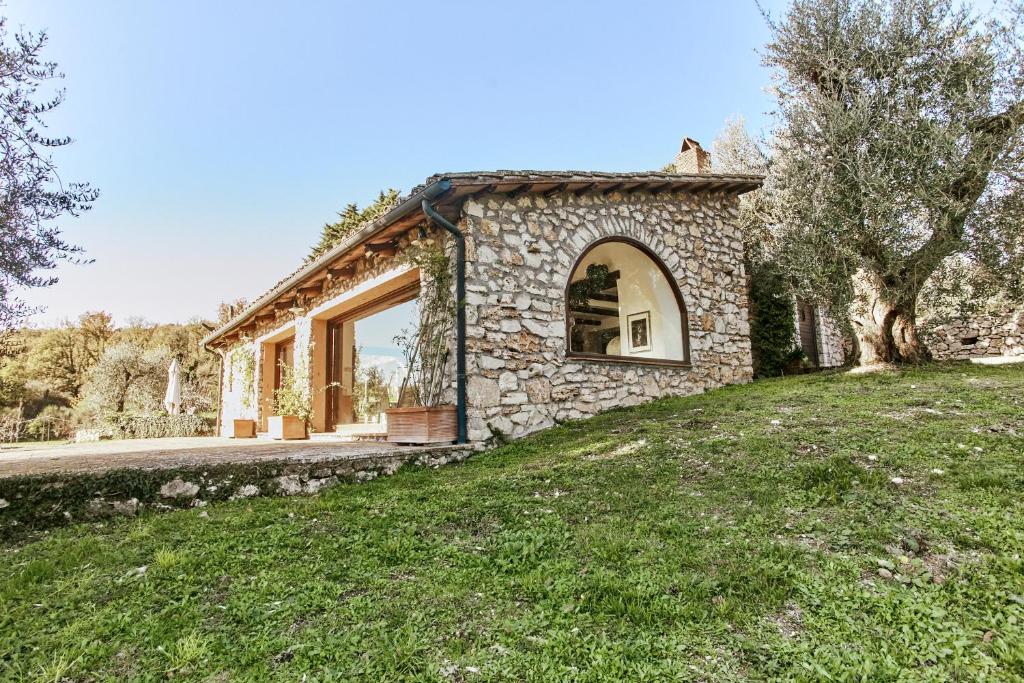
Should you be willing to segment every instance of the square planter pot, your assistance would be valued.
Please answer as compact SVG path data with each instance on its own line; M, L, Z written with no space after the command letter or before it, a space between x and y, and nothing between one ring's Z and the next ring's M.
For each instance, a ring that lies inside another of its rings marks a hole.
M234 419L232 427L232 438L255 438L256 434L256 425L254 420L242 419Z
M285 415L287 416L271 416L267 418L268 422L268 434L272 439L289 440L304 439L308 438L305 422L298 417Z
M435 407L409 407L387 409L387 441L393 443L416 444L441 443L451 443L457 439L457 429L456 410L454 406L439 406Z

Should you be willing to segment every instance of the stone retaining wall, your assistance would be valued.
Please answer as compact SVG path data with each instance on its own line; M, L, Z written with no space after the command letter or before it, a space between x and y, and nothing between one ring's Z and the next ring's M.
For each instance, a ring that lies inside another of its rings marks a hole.
M1002 316L980 316L975 318L957 320L925 329L921 334L935 360L965 360L975 357L1024 355L1024 311L1015 311Z
M70 472L0 478L0 540L13 540L30 533L73 523L134 515L143 509L162 510L202 507L212 502L260 496L274 496L316 493L328 487L347 482L362 482L393 474L406 465L437 466L464 461L476 452L472 449L445 447L344 458L321 457L298 459L267 460L146 469L126 468L97 472Z

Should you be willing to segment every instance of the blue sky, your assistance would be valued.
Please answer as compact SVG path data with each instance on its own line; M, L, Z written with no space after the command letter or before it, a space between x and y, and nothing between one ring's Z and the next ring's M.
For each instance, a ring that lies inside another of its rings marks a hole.
M501 169L644 170L670 162L683 134L709 144L729 116L743 115L754 130L766 127L771 103L757 52L768 32L753 0L637 2L196 2L7 0L8 27L49 30L48 57L60 62L68 100L50 120L51 133L71 135L77 142L56 155L64 180L89 180L103 192L94 209L82 218L62 221L66 237L84 247L93 265L61 267L57 286L25 294L30 303L47 307L34 321L40 324L98 309L110 311L120 323L132 315L163 323L213 315L218 301L256 296L299 263L325 223L349 201L367 202L384 186L407 190L434 172ZM777 13L783 2L762 3Z

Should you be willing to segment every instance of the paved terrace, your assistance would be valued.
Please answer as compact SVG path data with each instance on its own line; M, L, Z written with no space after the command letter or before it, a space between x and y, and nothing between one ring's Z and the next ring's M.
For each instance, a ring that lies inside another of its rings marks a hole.
M220 437L190 437L104 441L87 443L7 445L0 445L0 478L24 475L35 475L65 472L94 473L123 468L150 469L167 469L218 464L273 462L309 463L364 459L388 459L395 456L409 456L467 449L467 446L402 446L381 442L355 442L321 439L298 441L273 441L262 439L239 440Z

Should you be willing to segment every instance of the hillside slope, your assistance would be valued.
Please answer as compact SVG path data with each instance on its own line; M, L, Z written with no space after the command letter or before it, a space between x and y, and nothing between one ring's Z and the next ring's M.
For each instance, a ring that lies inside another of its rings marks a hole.
M364 485L337 487L317 497L240 501L97 527L68 527L34 543L5 549L0 562L0 678L62 680L301 680L351 680L522 681L821 679L850 680L1021 680L1024 668L1024 368L955 365L859 376L813 376L767 381L620 411L554 429L475 458L462 466L405 472Z

